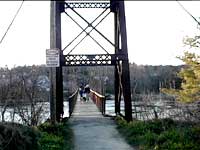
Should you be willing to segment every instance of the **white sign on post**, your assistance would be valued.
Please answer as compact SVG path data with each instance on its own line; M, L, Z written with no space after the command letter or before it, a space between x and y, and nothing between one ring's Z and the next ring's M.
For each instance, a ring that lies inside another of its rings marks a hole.
M59 67L60 66L59 59L59 49L47 49L46 52L46 66L49 67Z

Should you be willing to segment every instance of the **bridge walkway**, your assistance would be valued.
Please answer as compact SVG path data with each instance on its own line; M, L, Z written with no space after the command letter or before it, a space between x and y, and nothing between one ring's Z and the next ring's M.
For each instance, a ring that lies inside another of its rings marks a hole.
M98 110L95 104L90 100L87 102L82 102L80 101L80 97L78 95L77 103L76 103L74 111L69 121L72 126L73 132L74 130L75 144L75 150L133 150L133 148L128 145L122 137L121 137L116 128L116 125L112 119L107 117L103 117L101 113Z

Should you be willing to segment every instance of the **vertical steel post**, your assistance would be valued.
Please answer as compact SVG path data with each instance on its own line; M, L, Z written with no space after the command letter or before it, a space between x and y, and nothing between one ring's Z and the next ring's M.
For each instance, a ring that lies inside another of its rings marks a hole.
M120 107L119 109L120 105L119 102L120 102L118 98L120 92L119 89L119 75L117 67L119 65L117 64L118 62L115 63L115 69L114 67L115 73L115 113L118 114L120 113ZM115 45L115 54L118 54L119 46L119 34L118 19L118 15L115 10L113 10L114 14L114 28L115 32L114 30Z
M132 119L132 109L131 98L130 83L129 64L128 56L127 43L126 25L125 12L124 5L124 1L120 1L110 0L111 4L111 11L114 12L115 32L115 54L123 54L124 58L118 58L118 60L116 60L115 71L115 111L116 113L120 113L120 106L121 94L123 93L124 100L125 106L125 118L127 121L131 121ZM120 80L119 74L119 70L123 72L121 72L122 74L121 78ZM117 66L120 69L118 70L117 71ZM121 88L122 85L122 90ZM120 95L120 99L119 97Z
M54 89L54 84L53 73L53 69L51 66L49 69L50 88L50 93L49 97L50 101L50 115L51 121L54 125L56 121L56 109L55 104ZM55 26L54 23L55 18L54 17L55 12L54 3L55 2L51 1L50 8L50 48L54 48L54 34L56 33L52 32L55 30L54 27Z
M61 2L57 1L51 1L51 17L50 22L51 26L50 31L50 49L57 48L60 50L60 61L62 57L61 44ZM56 120L59 122L63 113L63 82L62 71L61 60L60 63L60 67L56 67Z
M131 95L130 80L129 63L128 56L127 39L126 22L125 14L124 1L118 1L119 11L119 22L120 26L121 40L121 50L123 55L124 53L125 58L126 59L122 61L122 85L124 98L125 108L125 118L127 121L131 121L132 119L132 110Z

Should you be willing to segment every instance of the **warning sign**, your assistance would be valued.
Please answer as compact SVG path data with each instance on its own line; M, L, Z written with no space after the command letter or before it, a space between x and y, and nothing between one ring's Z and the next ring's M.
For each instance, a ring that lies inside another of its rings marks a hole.
M59 49L47 49L46 52L46 66L49 67L59 67L60 66L59 59Z

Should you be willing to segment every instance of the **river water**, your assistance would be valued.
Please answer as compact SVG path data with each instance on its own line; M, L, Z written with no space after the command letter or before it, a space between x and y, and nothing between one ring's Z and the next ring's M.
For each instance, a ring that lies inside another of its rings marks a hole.
M161 118L170 117L171 115L175 116L182 113L182 109L172 108L169 106L167 107L165 106L165 109L161 109L164 105L161 101L156 101L155 104L150 107L149 106L144 108L138 103L133 102L132 104L133 114L133 118L136 118L140 120L144 120L151 119L155 118L155 112L157 112L158 117ZM9 107L8 107L4 115L4 120L8 122L11 122L24 123L20 116L18 112L13 109L15 108ZM40 115L38 119L38 124L42 123L49 118L50 118L50 107L49 102L45 102L41 103L38 103L37 106L38 107L42 106L42 109ZM115 114L115 104L114 100L106 100L106 111L105 111L107 115L114 116ZM64 104L64 113L63 117L69 117L68 109L69 110L68 102L65 101ZM24 114L26 115L27 119L30 119L30 106L26 105L25 107L24 105L24 110L26 110L26 112ZM121 113L124 114L124 103L125 102L121 101ZM3 107L0 107L0 121L2 121L2 115ZM137 106L137 107L134 106L138 105ZM13 115L14 113L14 117Z
M24 123L22 117L20 117L19 113L16 108L15 110L13 107L7 107L5 112L4 115L4 121L9 122ZM42 108L42 109L39 116L38 121L39 125L40 124L44 122L49 118L50 118L50 106L49 102L41 102L36 104L36 109L40 107ZM27 105L20 108L22 110L23 108L23 113L28 121L29 118L30 120L31 113L31 109L30 105ZM68 109L68 102L64 102L64 113L63 117L67 117L69 116ZM0 121L2 121L2 113L4 108L1 105L0 107Z
M23 121L18 112L12 107L7 107L5 112L4 115L4 120L7 122L12 122L23 123ZM38 107L42 106L42 110L40 114L39 121L39 123L42 123L49 118L50 118L50 107L49 102L40 102L42 103L38 103L37 106ZM114 108L114 100L110 100L106 102L106 114L113 116L115 115ZM68 111L69 109L68 102L64 102L64 113L63 117L69 117L69 113ZM23 106L24 112L24 113L28 119L28 116L30 116L31 109L29 105L25 105L27 106ZM2 121L2 113L4 108L1 105L0 107L0 121Z

